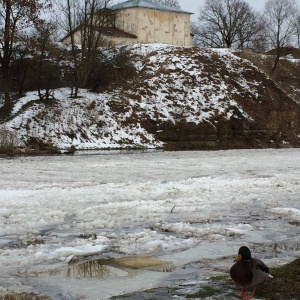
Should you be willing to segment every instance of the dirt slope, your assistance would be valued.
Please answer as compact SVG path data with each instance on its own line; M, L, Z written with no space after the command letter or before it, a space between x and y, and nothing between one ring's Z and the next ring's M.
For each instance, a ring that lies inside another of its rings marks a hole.
M19 100L14 109L15 117L5 125L17 133L20 145L38 144L55 146L60 149L67 149L72 146L78 149L131 148L148 148L163 147L170 150L181 149L219 149L273 147L292 147L299 146L299 106L264 73L247 60L239 57L229 50L223 49L209 49L189 48L160 45L134 45L130 49L135 60L137 75L134 79L109 91L97 94L82 89L80 99L69 99L65 89L54 92L56 99L48 103L36 100L34 92Z

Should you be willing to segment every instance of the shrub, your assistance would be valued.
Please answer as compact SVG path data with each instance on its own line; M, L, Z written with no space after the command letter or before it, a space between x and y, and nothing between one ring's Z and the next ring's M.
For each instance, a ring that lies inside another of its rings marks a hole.
M120 86L125 84L129 81L134 78L136 74L136 70L134 65L133 60L129 52L125 48L120 48L117 52L113 53L108 53L98 60L94 62L94 67L89 75L88 82L88 87L95 91L101 91L107 89L112 85L117 84Z
M0 128L0 153L3 154L13 155L17 146L17 137L15 133L8 130L9 129L4 128Z
M58 148L49 141L48 142L38 138L34 137L31 137L27 140L26 145L25 154L28 155L37 155L45 153L50 154L60 154L61 152Z

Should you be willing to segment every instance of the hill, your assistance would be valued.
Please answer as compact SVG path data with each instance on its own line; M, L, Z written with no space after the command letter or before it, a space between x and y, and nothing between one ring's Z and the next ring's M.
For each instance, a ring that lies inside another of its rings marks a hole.
M279 64L274 74L270 75L272 80L285 92L300 105L300 74L299 70L300 64L300 49L296 48L287 47L282 49L282 56L280 60ZM234 53L240 57L248 60L254 64L259 70L261 70L267 74L270 74L274 61L275 54L276 50L272 50L262 54L258 54L253 52L247 51L238 51Z
M283 47L281 51L282 58L283 57L288 57L296 59L300 59L300 49L292 47ZM266 52L266 55L270 55L275 56L276 54L276 49L273 49Z
M138 75L131 81L101 93L92 93L86 90L80 90L80 98L74 99L68 98L69 92L67 88L56 90L52 101L39 101L35 92L28 93L15 104L12 116L4 127L16 133L19 146L43 149L53 148L62 150L74 147L81 149L163 148L171 150L186 149L220 149L299 146L300 113L299 105L268 77L248 60L237 56L232 51L225 49L205 49L158 45L134 45L129 48L134 58Z

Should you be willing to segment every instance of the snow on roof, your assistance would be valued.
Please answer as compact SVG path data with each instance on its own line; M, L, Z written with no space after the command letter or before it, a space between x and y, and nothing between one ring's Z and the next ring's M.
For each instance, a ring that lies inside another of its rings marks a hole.
M113 7L110 8L114 10L131 8L137 7L140 7L154 9L167 11L171 11L181 13L185 13L191 14L193 13L187 12L177 8L171 7L157 3L147 0L129 0L124 2L111 6Z

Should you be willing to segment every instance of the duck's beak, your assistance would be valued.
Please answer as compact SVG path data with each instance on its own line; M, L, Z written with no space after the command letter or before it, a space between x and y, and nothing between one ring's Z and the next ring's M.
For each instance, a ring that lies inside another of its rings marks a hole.
M235 259L235 262L243 260L242 259L242 258L241 254L238 254Z

